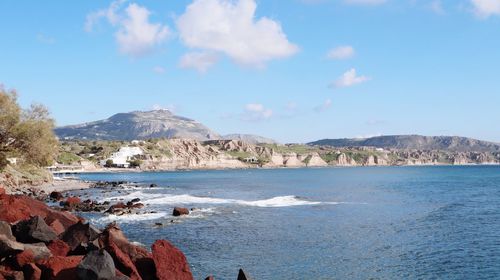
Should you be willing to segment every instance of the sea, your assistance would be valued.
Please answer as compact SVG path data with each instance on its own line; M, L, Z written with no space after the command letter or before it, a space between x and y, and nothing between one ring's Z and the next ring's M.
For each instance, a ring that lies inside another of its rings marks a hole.
M102 227L116 220L130 240L148 247L157 239L167 239L185 253L195 279L202 279L211 274L217 279L236 279L240 267L255 279L500 279L500 166L436 166L431 167L365 167L343 168L265 169L123 173L92 173L79 175L81 179L93 181L124 181L133 182L125 187L109 191L98 189L76 191L75 194L100 201L119 202L139 198L146 207L140 210L145 213L119 216L95 213L81 213L92 222ZM189 216L173 217L172 211L175 206L194 208Z

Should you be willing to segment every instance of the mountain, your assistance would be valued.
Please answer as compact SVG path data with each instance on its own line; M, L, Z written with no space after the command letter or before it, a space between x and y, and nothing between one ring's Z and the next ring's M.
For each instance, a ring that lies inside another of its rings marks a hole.
M338 147L361 147L365 146L389 149L406 149L429 150L456 151L459 152L471 151L482 152L489 152L500 151L500 144L496 143L478 140L470 138L453 136L431 136L409 135L394 135L392 136L381 136L368 138L338 139L325 139L307 143L310 145L316 145Z
M250 144L277 144L278 142L272 139L256 135L248 134L230 134L222 136L223 141L224 140L240 140Z
M202 124L191 119L175 115L167 110L154 110L152 111L136 111L128 113L122 113L116 114L107 119L88 123L59 127L55 129L56 135L61 139L77 139L100 140L129 140L155 138L177 138L194 139L202 141L207 140L220 139L220 136Z

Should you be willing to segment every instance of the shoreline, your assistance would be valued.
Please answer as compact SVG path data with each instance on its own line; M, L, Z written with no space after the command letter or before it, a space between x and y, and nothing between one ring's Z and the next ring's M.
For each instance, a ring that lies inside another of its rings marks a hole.
M127 173L166 172L211 171L243 170L270 170L293 169L323 169L350 168L371 167L375 168L384 167L453 167L476 166L500 166L500 163L479 163L457 164L415 164L393 165L340 165L318 166L299 166L285 167L281 166L271 167L248 167L226 168L187 168L165 169L150 169L128 168L104 168L91 170L87 170L71 173L72 174L82 174L103 173L101 174L110 173Z

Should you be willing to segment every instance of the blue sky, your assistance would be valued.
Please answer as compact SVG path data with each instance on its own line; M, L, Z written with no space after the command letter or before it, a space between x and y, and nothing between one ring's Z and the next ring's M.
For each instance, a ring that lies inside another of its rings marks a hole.
M72 1L70 6L67 1L0 1L0 36L0 82L7 88L17 88L23 107L35 102L47 104L59 126L101 119L119 112L168 108L178 114L198 120L220 133L251 133L271 137L283 142L305 142L322 138L357 137L384 134L460 135L500 142L499 120L500 86L500 0L233 0L178 0L170 1Z

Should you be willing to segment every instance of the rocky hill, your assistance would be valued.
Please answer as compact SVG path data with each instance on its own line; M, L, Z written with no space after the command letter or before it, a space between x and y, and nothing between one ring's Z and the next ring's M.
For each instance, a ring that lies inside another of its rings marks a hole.
M431 136L409 135L396 135L392 136L381 136L369 138L337 139L324 139L309 143L309 145L327 146L334 147L371 147L387 149L412 150L435 151L434 150L456 152L493 152L500 151L500 144L496 143L478 140L470 138L453 136Z
M222 139L227 140L240 140L250 144L262 144L260 143L269 144L274 144L278 143L278 142L272 139L257 135L247 134L230 134L222 136Z
M128 113L122 113L116 114L107 119L88 123L59 127L55 129L56 135L61 139L111 140L128 140L158 138L177 138L203 140L219 139L220 136L202 124L191 119L175 115L167 110L155 110L151 111L136 111Z

